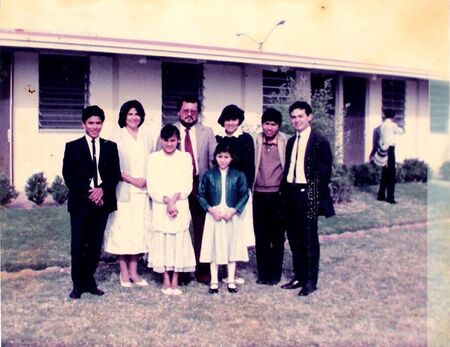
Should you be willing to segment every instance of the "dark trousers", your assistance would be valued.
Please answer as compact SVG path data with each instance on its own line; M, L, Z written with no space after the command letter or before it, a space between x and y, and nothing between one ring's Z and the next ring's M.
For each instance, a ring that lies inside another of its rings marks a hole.
M254 192L253 199L253 217L256 246L256 255L258 274L258 278L263 281L273 281L277 282L281 279L284 250L284 243L285 239L284 232L284 224L280 215L281 202L281 198L278 192L270 193Z
M380 200L395 201L395 194L396 172L395 146L390 146L388 149L388 155L387 166L382 168L382 174L378 194L378 199Z
M198 281L206 283L210 283L210 268L209 263L200 263L199 261L202 241L205 217L206 213L202 208L199 203L197 195L198 190L199 178L198 176L194 176L193 185L193 189L191 193L188 198L190 211L192 220L194 249L196 260L196 267L195 276Z
M286 220L287 224L286 230L289 243L292 254L294 278L304 286L308 284L316 286L318 279L320 249L318 235L318 220L313 213L308 213L308 190L305 185L289 184L286 190L285 195Z
M88 291L97 288L96 282L94 276L98 265L103 239L104 232L106 225L109 213L102 208L96 207L90 202L85 202L88 205L77 211L70 212L71 232L71 275L74 289L82 291Z

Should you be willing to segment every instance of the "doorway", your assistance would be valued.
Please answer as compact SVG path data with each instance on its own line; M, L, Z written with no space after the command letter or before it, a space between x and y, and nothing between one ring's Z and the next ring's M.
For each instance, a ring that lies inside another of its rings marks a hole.
M365 78L353 77L344 77L343 81L344 97L344 105L348 105L344 119L344 164L347 165L363 163L365 161L364 154L364 149L365 141L364 137L365 127L366 90L367 86L367 82Z

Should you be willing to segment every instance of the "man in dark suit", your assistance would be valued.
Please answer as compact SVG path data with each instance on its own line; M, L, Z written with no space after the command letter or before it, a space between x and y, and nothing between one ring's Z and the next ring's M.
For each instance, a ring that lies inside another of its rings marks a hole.
M332 156L329 142L322 136L310 128L310 123L313 117L310 105L306 102L297 101L290 106L289 111L292 124L297 134L289 139L286 148L286 162L281 187L281 191L284 198L286 218L286 228L293 259L293 278L281 287L285 289L302 288L297 295L306 296L317 289L320 249L318 235L318 220L319 214L328 217L332 217L335 213L328 186L330 181L332 166Z
M94 275L99 261L104 231L109 213L117 209L115 190L121 176L117 147L115 143L99 138L100 133L105 117L103 110L97 106L87 106L82 113L82 125L85 131L85 136L66 144L62 169L65 182L69 189L68 204L68 210L70 214L71 232L71 275L73 283L73 289L68 297L78 300L84 292L100 296L105 293L97 287Z

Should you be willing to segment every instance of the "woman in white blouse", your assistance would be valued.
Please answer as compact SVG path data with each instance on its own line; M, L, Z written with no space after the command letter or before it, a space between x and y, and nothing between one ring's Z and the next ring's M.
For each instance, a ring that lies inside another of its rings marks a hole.
M148 129L141 127L145 118L145 112L141 103L135 99L124 103L120 109L118 122L120 129L110 137L112 141L116 142L118 147L122 179L117 186L116 192L118 203L118 209L109 216L105 234L104 251L118 256L120 271L120 283L122 287L131 287L133 283L138 286L148 286L147 281L137 274L137 262L139 254L148 252L150 205L147 190L146 171L148 155L153 151L154 145Z

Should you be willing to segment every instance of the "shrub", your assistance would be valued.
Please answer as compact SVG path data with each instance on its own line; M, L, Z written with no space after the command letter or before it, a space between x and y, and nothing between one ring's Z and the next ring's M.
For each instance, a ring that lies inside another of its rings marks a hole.
M41 205L44 201L48 194L47 189L48 184L43 172L39 172L32 175L27 181L25 188L25 192L29 200L34 202L38 205Z
M46 190L50 193L54 201L56 202L60 205L64 204L67 200L69 191L63 180L61 176L56 176L50 187Z
M407 172L406 170L401 163L396 163L396 183L406 183L407 181L406 182L407 176L406 178Z
M2 174L0 174L0 205L5 205L10 204L11 200L15 199L18 195L13 185L10 184L10 180L9 179L6 175Z
M423 161L415 159L405 159L401 166L405 173L404 182L427 182L429 171L431 172L428 165Z
M350 170L354 180L353 183L356 186L361 186L374 185L379 184L381 176L381 167L371 163L364 163L352 165Z
M351 173L345 165L339 164L333 164L332 174L330 188L331 196L334 203L347 202L351 202L352 185L353 187Z
M443 163L439 170L441 178L445 180L450 180L450 161L447 161Z

